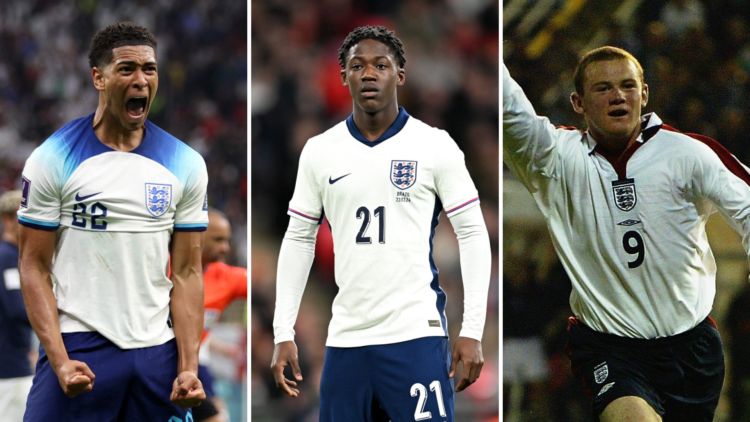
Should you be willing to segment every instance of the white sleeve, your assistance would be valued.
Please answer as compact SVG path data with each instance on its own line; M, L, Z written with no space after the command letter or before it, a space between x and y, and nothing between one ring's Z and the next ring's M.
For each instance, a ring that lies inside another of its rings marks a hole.
M315 243L319 225L311 224L296 218L290 218L290 222L282 243L278 261L275 310L273 323L275 340L275 344L286 341L293 341L295 332L293 328L297 317L302 297L314 258Z
M436 189L446 215L450 217L463 212L468 209L479 205L478 192L466 167L463 153L453 139L445 131L439 131L443 136L436 157L434 176Z
M462 327L459 336L470 338L481 341L486 317L487 309L488 292L490 281L492 259L489 238L487 230L480 207L474 207L449 218L457 236L459 245L460 263L464 289L464 311Z
M314 165L317 159L315 150L310 140L305 146L300 156L299 164L294 193L289 205L287 214L292 217L310 223L314 223L321 224L323 217L323 209L322 200L315 174Z
M52 231L57 230L60 222L62 172L64 161L56 151L52 151L48 145L43 144L33 152L26 162L22 176L22 202L18 214L18 219L20 224L38 229Z
M503 137L504 161L517 177L533 192L538 188L534 182L534 178L540 176L550 178L557 178L556 167L559 161L555 149L557 139L562 129L556 129L545 116L536 116L536 112L521 88L511 77L505 65L503 63Z
M208 181L207 168L204 159L197 153L191 150L192 160L186 164L192 166L193 170L190 176L187 180L183 189L183 195L177 206L175 214L174 231L205 231L208 224L208 204L207 189Z

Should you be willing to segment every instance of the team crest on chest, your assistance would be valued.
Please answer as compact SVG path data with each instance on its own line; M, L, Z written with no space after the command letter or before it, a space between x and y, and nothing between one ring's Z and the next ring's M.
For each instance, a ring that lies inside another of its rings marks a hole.
M603 362L595 367L594 369L594 373L595 381L597 384L601 384L607 379L608 375L608 367L606 362Z
M155 217L159 217L165 214L170 207L172 196L172 185L146 183L146 206L150 214Z
M625 180L612 181L612 187L613 195L616 206L623 211L629 211L633 209L637 202L637 197L634 179L623 179Z
M391 165L390 178L393 185L402 190L408 189L415 184L417 173L417 161L393 160Z

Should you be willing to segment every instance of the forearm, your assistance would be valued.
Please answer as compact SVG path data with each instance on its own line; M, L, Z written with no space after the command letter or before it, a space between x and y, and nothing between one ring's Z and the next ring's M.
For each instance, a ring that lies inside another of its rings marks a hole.
M179 355L178 366L178 372L189 371L197 374L198 366L198 356L203 325L204 304L202 272L191 270L179 275L173 272L172 281L174 285L171 296L170 308L173 327Z
M290 223L282 243L279 255L277 274L276 303L273 325L276 344L286 341L292 341L295 333L293 328L297 317L302 297L314 258L315 238L319 226L300 221L294 218L290 218Z
M202 234L180 232L181 234L176 233L173 239L172 258L172 276L173 288L171 293L170 308L171 316L178 352L178 373L188 371L197 375L198 367L198 357L203 326L204 310L204 296L201 260Z
M464 289L464 310L462 327L459 336L470 338L481 341L486 317L488 293L491 271L492 259L489 238L480 207L476 206L450 218L457 236L459 245L460 263Z
M68 355L61 334L59 323L59 317L56 300L53 292L49 268L39 264L30 262L31 260L22 256L20 265L22 293L30 323L45 350L52 368L56 369L59 365L68 360Z

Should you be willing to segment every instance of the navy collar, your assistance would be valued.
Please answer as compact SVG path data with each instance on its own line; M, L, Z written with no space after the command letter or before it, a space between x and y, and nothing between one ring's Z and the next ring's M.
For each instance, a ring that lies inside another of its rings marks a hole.
M356 126L353 119L353 112L346 120L346 125L351 135L356 139L369 147L373 147L394 136L401 131L407 122L410 115L406 112L404 108L400 106L399 109L399 113L396 119L393 123L379 138L374 141L370 141L365 137L364 137Z

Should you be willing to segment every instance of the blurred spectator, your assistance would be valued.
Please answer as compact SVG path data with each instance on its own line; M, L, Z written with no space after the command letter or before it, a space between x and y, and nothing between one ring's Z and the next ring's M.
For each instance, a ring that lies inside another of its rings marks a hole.
M222 1L196 0L121 1L117 0L50 1L45 0L2 0L0 4L0 193L20 187L20 172L31 151L68 121L91 113L97 106L97 92L89 87L92 81L87 59L90 39L96 31L114 22L130 20L147 27L157 37L160 84L149 115L151 121L191 146L202 154L207 164L209 176L209 204L223 210L232 224L233 252L226 258L229 264L247 267L247 2L243 0ZM242 308L225 311L224 320L241 322L244 316ZM233 407L241 408L243 398Z
M293 193L299 155L306 141L346 118L353 111L349 91L341 83L337 52L348 33L359 26L381 24L395 31L404 44L406 59L406 84L399 88L399 103L408 113L432 126L446 129L465 154L467 166L477 187L493 250L493 268L488 315L483 338L485 365L477 384L456 396L456 421L480 421L498 415L498 263L499 125L498 90L499 19L498 1L488 0L468 2L445 0L431 2L418 0L357 2L352 0L297 0L286 2L259 0L253 2L251 29L252 85L251 95L252 147L253 240L251 281L252 389L253 420L284 421L317 421L318 387L325 349L326 327L336 289L333 277L333 256L329 230L325 222L317 235L316 256L295 328L304 381L299 384L300 396L296 399L280 396L270 371L273 346L272 320L274 307L276 262L280 244L288 222L286 210ZM447 219L443 216L435 234L433 254L440 273L440 283L448 297L448 326L451 339L457 338L462 316L462 292L457 243Z

